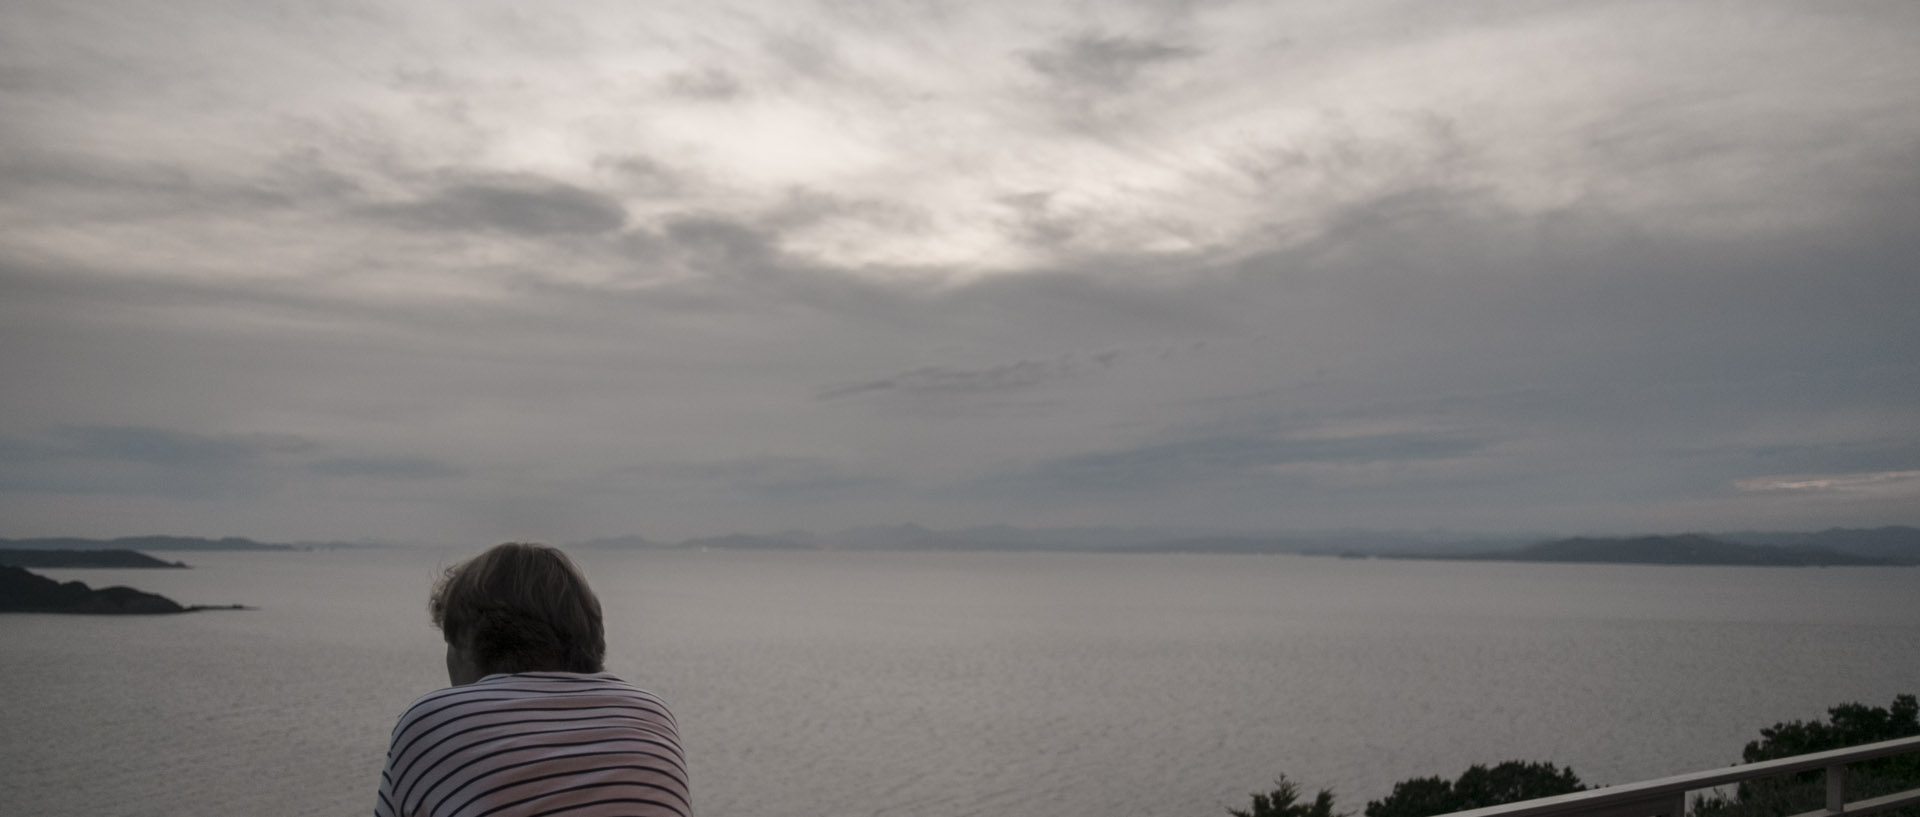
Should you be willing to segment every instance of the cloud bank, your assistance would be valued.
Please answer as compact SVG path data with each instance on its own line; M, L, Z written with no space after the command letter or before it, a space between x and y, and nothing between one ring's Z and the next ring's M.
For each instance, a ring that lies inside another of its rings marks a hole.
M1920 208L1920 62L1910 46L1920 13L1901 5L1687 7L1543 2L1493 14L1384 2L1316 9L1254 4L764 4L676 9L592 3L536 16L496 3L267 8L194 0L159 13L137 4L16 3L0 40L0 499L14 535L189 534L321 539L678 538L735 531L898 523L1610 531L1916 524L1908 475L1920 468L1916 208Z

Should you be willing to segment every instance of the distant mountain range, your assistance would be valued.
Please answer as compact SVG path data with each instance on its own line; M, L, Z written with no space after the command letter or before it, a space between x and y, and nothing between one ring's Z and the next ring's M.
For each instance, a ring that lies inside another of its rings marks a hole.
M850 528L830 535L794 529L770 534L735 534L690 539L674 543L631 536L597 539L574 543L574 547L611 548L741 550L916 550L1105 552L1338 553L1353 550L1381 553L1413 552L1433 548L1458 548L1460 538L1437 534L1384 533L1361 531L1271 534L1228 532L1198 528L1114 527L1020 528L1003 525L981 526L939 531L912 524ZM1524 544L1541 536L1472 540L1475 547Z
M210 538L153 535L117 538L104 540L68 537L10 539L0 539L0 549L23 550L128 550L151 551L287 551L344 548L383 547L372 543L321 542L269 543L238 537Z
M1001 525L935 530L912 524L850 528L830 535L794 529L770 534L739 533L666 542L631 535L574 542L569 547L597 549L917 551L1031 551L1105 553L1283 553L1344 556L1566 562L1606 562L1660 564L1799 565L1920 564L1920 527L1894 526L1866 529L1833 528L1814 532L1751 531L1614 537L1557 537L1546 534L1464 535L1439 531L1417 532L1335 531L1255 533L1172 527L1097 527L1023 528ZM0 539L0 550L285 551L330 548L379 547L369 543L318 542L270 543L235 537L215 539L169 536L143 536L103 540L74 538Z
M1575 538L1544 542L1513 550L1461 555L1425 557L1465 560L1686 565L1815 566L1910 565L1920 563L1920 547L1909 547L1904 556L1897 554L1882 556L1843 551L1824 544L1771 545L1730 542L1697 533L1668 536L1646 536L1619 538Z
M1256 534L1165 528L1075 528L1029 529L989 525L941 532L910 524L855 528L826 536L796 529L767 535L734 534L668 543L632 536L576 542L575 547L615 548L739 550L938 550L1139 553L1269 553L1515 561L1751 565L1920 565L1920 529L1903 526L1862 529L1835 528L1816 532L1753 532L1607 537L1490 536L1466 537L1441 533L1387 533L1360 531Z

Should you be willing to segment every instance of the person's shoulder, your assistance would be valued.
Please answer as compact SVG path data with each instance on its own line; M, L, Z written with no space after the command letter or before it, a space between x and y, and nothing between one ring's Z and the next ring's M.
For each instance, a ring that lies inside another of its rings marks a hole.
M649 696L653 695L610 672L581 673L556 671L534 671L507 675L489 676L478 683L496 682L543 686L554 689L589 689L631 691Z
M486 691L478 683L446 687L423 694L412 701L396 721L395 732L404 731L409 724L451 705L457 704L464 699Z
M499 677L516 679L522 684L542 684L547 691L559 693L575 693L603 698L610 696L623 699L628 703L640 705L668 723L675 724L675 719L666 702L662 697L629 682L610 672L601 671L596 673L534 672Z

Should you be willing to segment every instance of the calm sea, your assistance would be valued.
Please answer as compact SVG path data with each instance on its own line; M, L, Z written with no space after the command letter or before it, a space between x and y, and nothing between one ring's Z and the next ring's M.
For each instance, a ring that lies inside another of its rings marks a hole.
M1355 811L1399 779L1514 758L1568 763L1588 782L1615 783L1729 764L1759 728L1852 699L1884 706L1896 693L1920 691L1920 569L1679 568L1369 561L1283 556L888 553L631 553L579 552L607 609L611 669L668 698L682 722L700 813L717 816L968 815L1219 817L1282 773L1308 787L1331 787ZM0 810L9 815L364 814L370 808L391 722L413 697L444 685L442 645L423 608L436 569L465 553L381 551L168 555L196 565L192 571L45 571L59 578L141 587L190 603L246 603L260 609L166 617L0 616Z

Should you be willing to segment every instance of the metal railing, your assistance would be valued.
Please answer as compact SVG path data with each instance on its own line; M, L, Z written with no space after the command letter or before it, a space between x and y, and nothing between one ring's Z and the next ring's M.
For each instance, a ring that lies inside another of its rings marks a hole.
M1458 812L1443 817L1685 817L1688 793L1745 781L1816 770L1825 770L1826 807L1793 817L1827 817L1862 815L1920 803L1920 788L1850 802L1846 802L1845 771L1847 764L1920 751L1920 736L1916 736L1663 778Z

